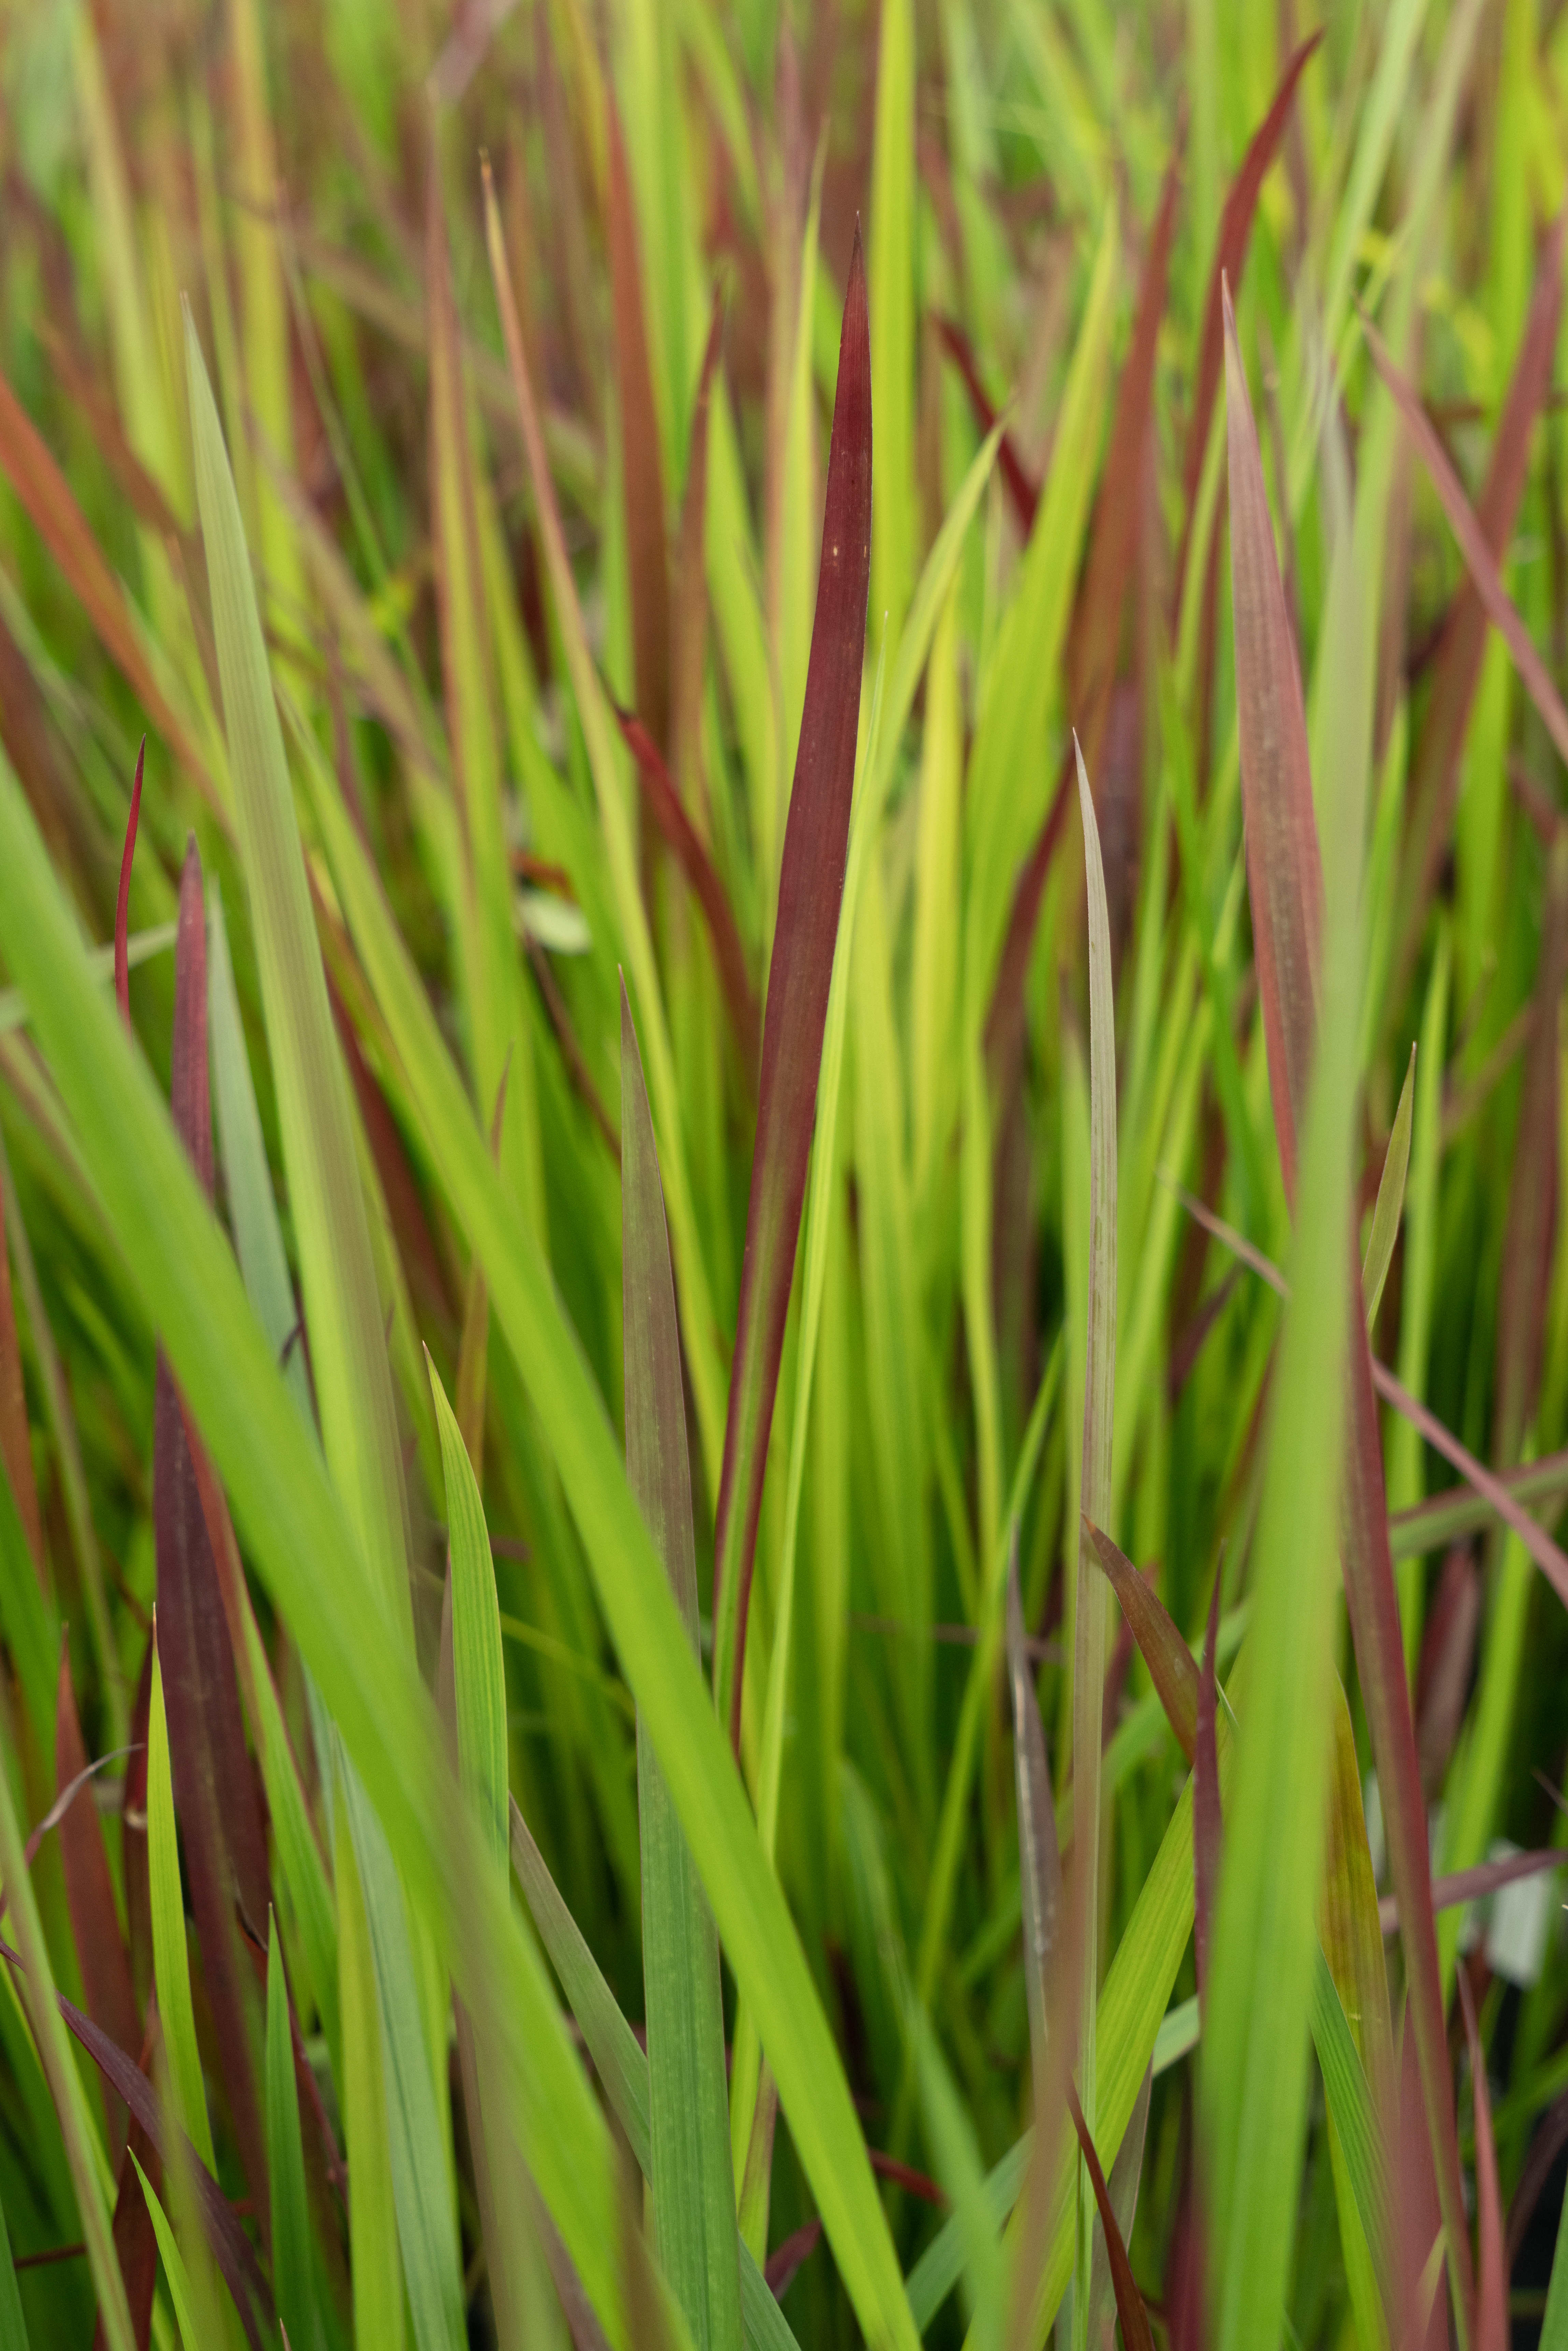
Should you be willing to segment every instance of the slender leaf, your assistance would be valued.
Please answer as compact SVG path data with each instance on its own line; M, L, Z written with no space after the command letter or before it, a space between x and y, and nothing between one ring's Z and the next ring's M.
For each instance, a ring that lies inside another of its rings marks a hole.
M849 835L863 653L872 516L871 362L863 267L857 234L844 311L824 511L821 564L799 750L785 837L759 1081L758 1111L734 1364L716 1520L715 1690L738 1753L747 1618L766 1462L803 1198Z
M131 2156L153 2226L175 2319L185 2351L202 2351L202 2337L193 2313L194 2294L184 2260L162 2203L133 2152Z
M1368 1331L1374 1327L1401 1220L1411 1144L1417 1049L1414 1045L1390 1134L1362 1270L1363 1298Z
M323 2343L316 2299L288 1995L275 1919L270 1919L267 1954L265 2082L273 2278L280 2319L296 2351Z
M699 2346L739 2345L740 2324L717 1938L708 1906L654 1751L640 1723L638 1755L651 2152L654 2221L660 2261ZM628 1479L665 1568L695 1658L697 1653L697 1593L679 1338L657 1152L629 1000L622 988L622 1276Z

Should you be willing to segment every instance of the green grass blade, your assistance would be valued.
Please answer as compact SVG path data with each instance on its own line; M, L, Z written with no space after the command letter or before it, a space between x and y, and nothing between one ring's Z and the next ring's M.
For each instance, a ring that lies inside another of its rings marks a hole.
M266 2114L272 2237L272 2275L279 2318L287 2330L292 2351L318 2351L323 2341L314 2291L311 2246L288 1996L275 1920L269 1922L265 2071Z
M460 1782L475 1809L484 1844L504 1881L507 1865L507 1702L500 1616L490 1544L481 1497L462 1434L427 1350L426 1364L438 1426L445 1482L451 1589L453 1667Z
M194 2317L193 2284L172 2226L160 2199L152 2189L133 2150L130 2150L155 2233L176 2324L185 2351L204 2351L202 2336Z
M210 2172L216 2167L194 2024L171 1773L167 1719L154 1623L152 1673L148 1736L148 1858L155 1981L177 2120Z
M528 1909L564 1991L606 2095L645 2179L652 2170L648 2061L552 1880L515 1800L510 1806L512 1857ZM745 2338L751 2351L789 2351L795 2340L757 2262L743 2242L739 2246L740 2290Z
M13 2253L2 2203L0 2203L0 2351L30 2351L29 2338L17 2283Z
M1417 1051L1414 1044L1388 1143L1362 1270L1363 1298L1368 1330L1374 1328L1402 1216L1410 1153Z
M684 2311L697 2351L727 2351L741 2336L718 1945L713 1919L658 1761L639 1722L638 1763L653 2223L661 2266ZM630 1004L622 989L622 1133L623 1311L628 1479L664 1564L695 1660L697 1655L697 1593L679 1335L657 1151Z

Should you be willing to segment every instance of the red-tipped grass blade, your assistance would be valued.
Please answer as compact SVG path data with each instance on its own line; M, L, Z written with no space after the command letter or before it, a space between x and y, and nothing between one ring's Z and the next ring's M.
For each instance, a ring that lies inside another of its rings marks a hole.
M1223 287L1233 613L1242 796L1255 956L1276 1128L1287 1197L1294 1204L1298 1126L1304 1114L1314 1039L1323 893L1300 679L1276 555L1258 441L1227 287ZM1347 1231L1345 1277L1354 1293L1348 1339L1349 1412L1341 1528L1345 1594L1383 1799L1391 1866L1401 1904L1410 2007L1457 2297L1468 2314L1473 2289L1430 1891L1427 1834L1391 1556L1376 1395L1363 1308L1356 1235Z
M1509 2351L1511 2333L1501 2203L1485 2061L1467 1970L1462 1964L1458 1972L1458 1989L1468 2045L1471 2075L1479 2252L1474 2351Z
M60 1846L72 1931L89 2014L114 2039L127 2048L140 2043L141 2026L97 1811L89 1792L89 1772L71 1680L68 1644L62 1643L56 1721L55 1761L57 1791L65 1801L59 1807ZM127 2117L122 2103L105 2089L111 2160L117 2164L124 2143ZM85 1796L84 1802L70 1801L72 1792Z
M869 329L863 264L857 226L844 309L825 501L820 575L797 760L785 836L762 1050L758 1120L735 1349L716 1525L715 1689L738 1750L747 1614L767 1453L802 1207L846 855L864 653L871 538L873 433Z
M143 734L138 751L119 878L114 934L114 986L119 1007L128 1030L131 1027L128 949L130 893L141 799L146 739Z
M1194 1761L1195 1957L1200 2006L1207 2003L1209 1949L1221 1853L1222 1822L1218 1758L1216 1654L1223 1562L1216 1567L1198 1683Z
M1090 2178L1104 2237L1124 2351L1154 2351L1148 2315L1133 2276L1125 2246L1101 2164L1070 2076L1065 2085L1067 2103Z
M1504 1886L1568 1865L1568 1854L1557 1846L1511 1855L1432 1880L1433 1909L1439 1911L1479 1900ZM1381 1931L1387 1936L1398 1931L1399 1919L1397 1896L1392 1895L1383 1897L1377 1906Z
M251 1921L267 1918L269 1896L266 1854L241 1717L229 1627L173 1375L160 1348L155 1385L153 1509L160 1631L174 1799L183 1838L204 1981L214 2021L222 2072L247 2179L264 2210L267 2175L265 2139L252 2061L252 1995L235 1914L235 1897ZM187 852L181 886L171 1092L173 1122L210 1198L213 1178L204 916L200 859L193 840Z
M1548 394L1562 308L1567 209L1557 217L1542 248L1531 304L1479 505L1474 510L1415 389L1400 371L1371 322L1363 320L1369 352L1432 481L1465 559L1469 575L1450 605L1433 658L1433 689L1410 766L1408 833L1396 937L1401 971L1413 955L1451 829L1460 782L1460 765L1469 718L1479 682L1489 621L1499 629L1560 755L1568 761L1568 714L1500 580L1498 567L1510 541L1526 480L1533 424Z
M1199 1692L1199 1670L1185 1640L1148 1581L1104 1532L1085 1519L1084 1530L1096 1559L1111 1583L1124 1617L1131 1628L1173 1730L1189 1765L1196 1754Z
M609 152L606 221L612 277L612 310L632 622L633 674L639 710L659 750L667 758L670 748L671 628L663 465L648 349L635 215L618 110L612 99L608 107Z
M716 961L748 1074L757 1067L759 1019L756 993L748 974L737 927L723 884L679 797L659 747L639 715L617 711L622 734L632 754L648 810L703 910L712 941Z
M1227 282L1239 283L1261 186L1283 138L1300 76L1323 37L1321 28L1308 36L1290 59L1267 114L1255 133L1224 204L1206 303L1183 470L1184 529L1173 578L1173 612L1179 612L1197 493L1202 474L1214 401L1221 380L1225 340L1223 318Z

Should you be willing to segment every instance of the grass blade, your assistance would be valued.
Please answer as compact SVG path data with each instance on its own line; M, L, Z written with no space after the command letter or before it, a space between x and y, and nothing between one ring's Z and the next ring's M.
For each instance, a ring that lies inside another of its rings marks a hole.
M1104 2239L1124 2351L1153 2351L1153 2340L1147 2313L1134 2280L1119 2221L1080 2101L1069 2078L1065 2087L1068 2105L1092 2187Z
M1222 1825L1217 1743L1216 1652L1222 1575L1217 1564L1198 1680L1194 1750L1195 1951L1200 2014L1207 2001L1211 1936L1221 1854Z
M1484 2052L1480 2040L1468 1974L1462 1968L1458 1975L1458 1990L1470 2064L1475 2137L1479 2248L1475 2340L1477 2351L1507 2351L1511 2338L1504 2250L1503 2220Z
M663 463L644 317L635 216L618 110L612 97L608 104L609 171L605 210L612 291L612 302L632 614L633 674L638 715L663 758L670 754L671 626Z
M500 1617L489 1539L479 1489L463 1435L427 1350L426 1365L440 1437L446 1495L454 1693L460 1783L475 1810L484 1844L494 1866L504 1881L507 1868L507 1700Z
M871 362L863 266L857 236L845 305L825 498L821 563L797 763L785 835L759 1081L758 1112L735 1354L716 1521L715 1688L738 1753L747 1614L769 1434L800 1226L848 843L863 654L872 512Z
M1063 1885L1044 1736L1029 1656L1019 1583L1016 1529L1010 1540L1007 1602L1008 1659L1014 1730L1016 1797L1019 1823L1021 1898L1024 1924L1025 1980L1039 2110L1048 2034L1046 1999L1062 1911Z
M60 1844L71 1925L88 2011L109 2036L129 2049L141 2040L138 2009L115 1905L113 1887L95 1805L88 1790L88 1766L71 1678L68 1647L62 1642L55 1731L55 1785L63 1797L68 1788L87 1796L87 1802L67 1801L59 1816ZM126 2116L122 2104L105 2091L110 2157L117 2163L124 2143Z
M176 2323L185 2351L202 2351L202 2338L194 2315L193 2285L176 2239L160 2199L133 2152L131 2156L155 2234Z
M216 2169L194 2025L170 1761L169 1729L155 1618L149 1721L147 1802L150 1889L155 1984L177 2123L194 2147L204 2169Z
M1195 1759L1200 1673L1187 1645L1149 1582L1098 1527L1088 1521L1084 1529L1095 1556L1112 1583L1123 1614L1132 1630L1176 1740L1189 1765Z
M270 1919L267 1957L265 2080L273 2281L280 2320L294 2351L319 2351L323 2341L314 2289L311 2246L288 1997L275 1919Z
M1222 209L1206 300L1183 469L1184 529L1173 578L1173 613L1181 610L1193 527L1215 401L1225 371L1227 287L1240 283L1259 196L1286 130L1301 75L1322 38L1322 28L1307 37L1290 58L1267 114L1254 133Z
M512 1859L533 1921L558 1975L604 2091L645 2179L652 2176L648 2059L623 2016L552 1879L514 1799L509 1806ZM750 2351L789 2351L793 2336L754 2258L742 2241L738 2245L743 2327Z
M139 746L123 847L117 896L114 935L114 979L116 995L123 1019L130 1028L128 934L129 928L129 904L135 846L140 817L145 752L145 736Z
M638 1750L643 1936L653 2219L661 2263L699 2349L739 2346L740 2322L718 1946L710 1911L653 1747L640 1723ZM697 1591L679 1338L657 1152L629 1000L622 988L622 1276L628 1479L665 1568L694 1657L697 1656Z
M1401 1220L1410 1152L1414 1110L1416 1049L1414 1043L1389 1139L1362 1270L1363 1299L1368 1332L1374 1327Z

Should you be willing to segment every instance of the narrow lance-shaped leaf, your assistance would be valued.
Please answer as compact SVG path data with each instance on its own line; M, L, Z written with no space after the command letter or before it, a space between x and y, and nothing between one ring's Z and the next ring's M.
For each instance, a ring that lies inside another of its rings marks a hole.
M1083 1513L1101 1525L1110 1519L1114 1405L1117 1274L1117 1146L1115 1039L1109 920L1098 828L1086 770L1074 740L1085 854L1090 1009L1090 1207L1088 1318L1081 1491ZM1091 2134L1098 2128L1095 2079L1095 2014L1099 1984L1097 1927L1107 1593L1082 1533L1081 1520L1078 1538L1072 1673L1072 1749L1075 1872L1084 1924L1079 2053L1082 2105ZM1087 2321L1096 2196L1092 2171L1086 2166L1082 2180L1076 2291Z
M1188 1646L1149 1581L1103 1532L1091 1522L1084 1529L1096 1558L1111 1582L1123 1614L1131 1627L1175 1735L1189 1765L1196 1750L1199 1674Z
M138 2046L141 2037L138 2011L97 1812L87 1776L88 1766L71 1678L68 1646L62 1643L55 1738L56 1785L62 1794L73 1786L82 1801L67 1801L60 1817L60 1844L72 1929L89 2011L110 2036L128 2050ZM122 2105L106 2090L110 2158L117 2161L124 2142L126 2116Z
M606 2095L644 2178L651 2179L648 2061L553 1881L515 1799L509 1802L512 1859L531 1917L557 1973ZM789 2351L795 2340L759 2268L742 2241L738 2245L742 2314L746 2341L752 2351Z
M824 510L821 560L798 758L786 831L763 1042L758 1122L736 1343L716 1523L715 1687L738 1750L747 1614L769 1434L800 1218L847 849L865 634L872 511L872 429L869 335L863 266L857 230L845 304Z
M1025 1980L1038 2107L1044 2081L1044 2058L1047 2043L1046 1992L1060 1928L1063 1889L1048 1760L1030 1657L1019 1583L1016 1526L1010 1536L1007 1602L1008 1663L1014 1727L1016 1797L1019 1821L1020 1895L1024 1924Z
M279 2315L293 2351L310 2351L323 2342L312 2277L312 2255L287 1990L275 1919L269 1919L267 1979L266 2107L272 2238L272 2269Z
M1223 1562L1216 1567L1198 1681L1194 1762L1195 1954L1200 2011L1207 2001L1210 1944L1221 1851L1222 1823L1217 1741L1216 1656Z
M653 2217L661 2262L700 2351L721 2351L740 2342L740 2317L718 1942L710 1910L650 1740L639 1721L638 1764ZM695 1656L697 1644L697 1593L679 1336L656 1148L630 1004L622 986L622 1280L627 1476L667 1573Z
M1362 1270L1362 1286L1366 1322L1369 1332L1375 1324L1401 1219L1412 1137L1416 1050L1414 1044L1388 1143Z
M1189 548L1189 538L1209 432L1213 405L1223 371L1225 340L1223 316L1227 281L1239 282L1260 193L1286 129L1301 74L1323 37L1321 28L1308 36L1290 58L1269 111L1254 134L1225 203L1205 305L1202 333L1184 463L1183 489L1186 520L1173 580L1173 611L1179 611Z
M612 97L608 101L609 154L606 218L612 277L613 326L632 611L633 671L638 713L663 758L670 754L671 629L663 465L645 324L635 215L618 110Z
M253 2058L256 2038L250 1977L240 1946L234 1899L258 1931L268 1903L266 1855L241 1719L228 1625L172 1373L160 1350L155 1389L153 1492L162 1695L166 1705L175 1802L183 1830L193 1902L223 2074L247 2178L259 2200L266 2198L266 2150ZM200 858L191 841L182 880L172 1075L172 1120L210 1200L213 1175L206 1014L205 937Z
M1476 2151L1476 2176L1479 2247L1475 2342L1476 2351L1507 2351L1511 2339L1501 2204L1484 2050L1480 2039L1468 1973L1462 1967L1458 1973L1458 1991L1469 2058Z
M135 2153L131 2157L152 2224L169 2290L170 2299L184 2351L202 2351L202 2337L193 2312L195 2297L185 2262L161 2200L150 2182Z
M1123 2236L1104 2175L1079 2100L1070 2078L1066 2085L1067 2100L1104 2236L1124 2351L1153 2351L1153 2340L1147 2313L1134 2281Z
M1227 302L1226 350L1234 623L1242 795L1255 949L1275 1119L1288 1198L1295 1202L1298 1141L1314 1052L1323 893L1301 692L1246 381ZM1340 1532L1347 1603L1384 1799L1392 1867L1405 1917L1411 2010L1458 2305L1468 2313L1472 2290L1428 1878L1427 1841L1388 1540L1381 1453L1358 1269L1352 1255L1344 1271L1356 1305L1348 1342L1350 1397ZM1363 810L1354 744L1345 742L1330 789L1347 802L1334 839L1343 892L1333 913L1343 966L1331 970L1334 989L1346 987L1360 965L1356 935ZM1337 1352L1331 1322L1333 1276L1298 1233L1298 1288L1285 1335L1292 1378L1313 1384ZM1271 1443L1265 1513L1274 1494L1284 1554L1302 1561L1301 1607L1324 1573L1314 1517L1322 1499L1323 1462L1313 1462L1317 1489L1297 1496L1285 1447ZM1238 1961L1251 1971L1262 1964L1257 1928L1240 1925L1248 1873L1270 1869L1250 1838L1262 1834L1267 1799L1260 1786L1236 1869ZM1354 662L1360 632L1348 520L1342 521L1334 561L1334 630ZM1334 1121L1347 1116L1354 1073L1345 1069L1335 1104L1327 1080L1319 1089L1322 1182L1337 1196L1342 1175ZM1228 2133L1237 2190L1275 2226L1291 2179L1251 2168ZM1301 1921L1278 1913L1281 1964L1301 1965ZM1300 1217L1319 1247L1325 1196L1302 1189ZM1284 1978L1269 1987L1254 1973L1264 2008L1284 2008ZM1282 1614L1277 1637L1288 1646L1307 1637L1285 1634L1286 1595L1270 1576ZM1312 1642L1327 1639L1320 1596L1312 1598ZM1285 1424L1284 1374L1273 1399L1277 1424ZM1270 1698L1268 1738L1287 1733ZM1294 1672L1321 1664L1314 1650L1295 1656ZM1311 1307L1301 1302L1308 1281L1327 1285ZM1322 1391L1301 1406L1316 1423ZM1308 1793L1304 1785L1294 1793L1306 1822ZM1256 2264L1250 2276L1261 2291L1266 2269ZM1299 1353L1290 1333L1300 1314ZM1244 2117L1248 2100L1231 2079ZM1331 1023L1333 1052L1343 1042ZM1299 1429L1288 1444L1301 1452Z

